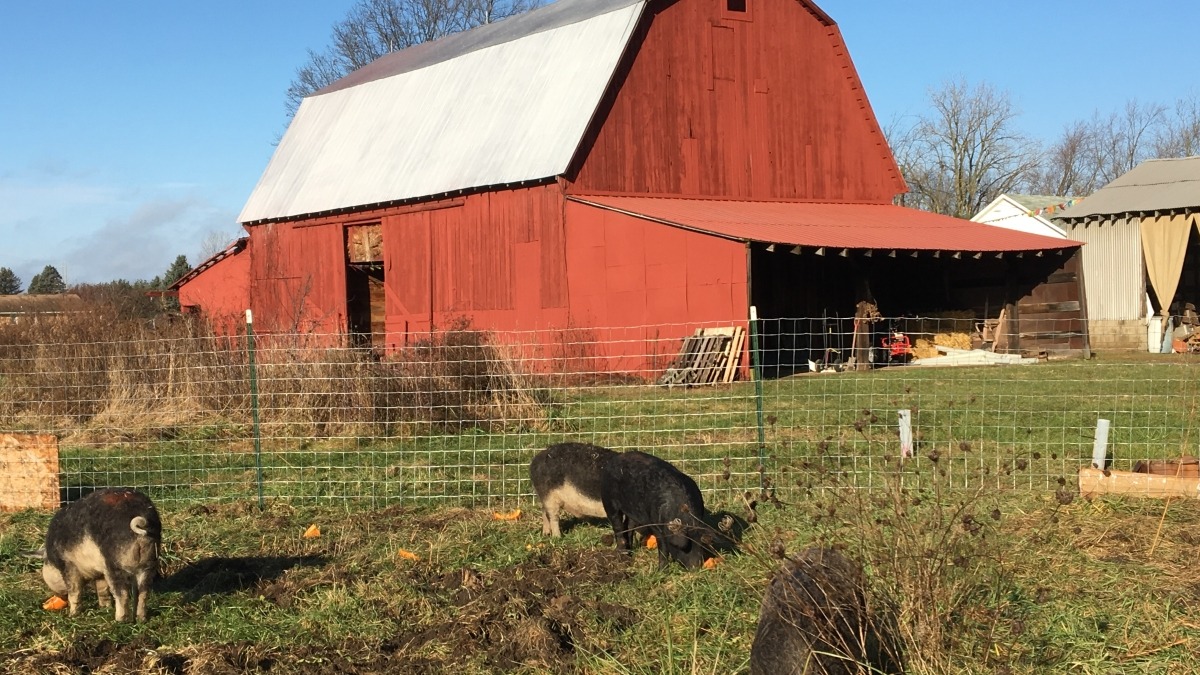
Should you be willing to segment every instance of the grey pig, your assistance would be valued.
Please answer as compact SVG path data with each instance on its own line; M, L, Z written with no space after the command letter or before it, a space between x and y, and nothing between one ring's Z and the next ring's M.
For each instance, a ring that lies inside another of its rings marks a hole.
M49 523L44 548L43 579L54 593L67 598L71 617L78 613L82 592L87 583L94 582L100 606L107 607L110 593L115 605L116 621L127 621L130 597L136 590L136 617L139 622L146 620L146 598L159 569L158 552L161 542L161 521L155 506L144 493L128 489L110 488L96 491L60 509Z
M549 446L535 455L530 464L530 478L541 506L543 523L543 534L555 537L561 537L559 521L562 510L579 517L593 517L602 518L606 515L601 499L601 479L603 468L611 458L620 454L606 448L588 443L566 442Z

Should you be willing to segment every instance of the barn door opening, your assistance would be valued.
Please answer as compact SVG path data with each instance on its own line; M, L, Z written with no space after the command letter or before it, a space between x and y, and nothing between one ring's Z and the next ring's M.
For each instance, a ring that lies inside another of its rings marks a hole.
M379 222L346 226L347 271L346 275L348 331L352 345L381 350L385 348L385 296L382 233Z

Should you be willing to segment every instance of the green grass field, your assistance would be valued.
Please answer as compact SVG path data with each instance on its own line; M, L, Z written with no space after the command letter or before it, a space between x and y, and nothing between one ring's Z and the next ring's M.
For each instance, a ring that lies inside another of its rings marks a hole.
M1189 500L1081 499L1075 495L1075 471L1090 455L1096 418L1113 420L1110 441L1119 469L1139 458L1176 456L1195 447L1195 368L1183 362L1132 358L1006 368L900 369L765 381L761 451L753 382L717 390L608 387L557 394L554 424L546 428L381 438L312 439L271 433L263 445L265 509L258 509L255 458L243 429L189 429L158 442L63 445L63 477L68 486L143 485L158 502L164 521L163 576L151 597L148 623L118 625L91 600L78 618L40 608L49 593L25 551L38 547L51 513L0 513L0 673L745 673L763 592L781 560L810 545L836 546L865 567L867 593L897 610L908 673L1200 673L1199 504ZM540 446L567 438L660 452L699 478L709 509L757 520L744 531L741 549L709 570L658 569L655 552L641 549L630 559L614 553L606 526L579 522L560 540L544 539L525 473L528 460ZM914 409L918 457L898 468L894 410ZM516 521L494 520L493 513L522 508ZM313 523L322 536L300 536ZM742 497L759 501L753 516Z

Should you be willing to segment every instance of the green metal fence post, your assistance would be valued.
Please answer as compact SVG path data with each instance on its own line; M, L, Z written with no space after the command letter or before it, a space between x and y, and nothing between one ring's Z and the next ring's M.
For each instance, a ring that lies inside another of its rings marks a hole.
M750 352L752 372L755 384L755 393L758 443L760 490L765 489L764 477L765 467L765 442L764 409L762 377L759 349L758 320L756 306L750 305L750 333L751 345Z
M258 504L261 511L265 506L263 484L263 471L261 453L261 437L257 380L255 356L255 344L251 309L246 309L246 325L250 387L253 429L254 449L257 479Z

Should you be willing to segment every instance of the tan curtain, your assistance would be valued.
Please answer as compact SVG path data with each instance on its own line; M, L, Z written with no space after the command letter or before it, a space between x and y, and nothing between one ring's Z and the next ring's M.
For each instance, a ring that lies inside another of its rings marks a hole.
M1189 215L1151 216L1143 217L1140 222L1140 231L1147 271L1152 287L1160 304L1163 315L1167 314L1177 288L1184 261L1193 216Z

